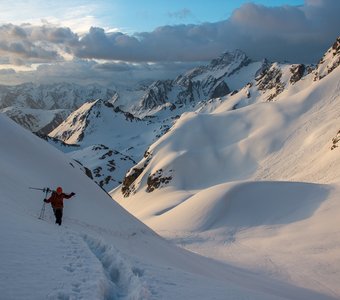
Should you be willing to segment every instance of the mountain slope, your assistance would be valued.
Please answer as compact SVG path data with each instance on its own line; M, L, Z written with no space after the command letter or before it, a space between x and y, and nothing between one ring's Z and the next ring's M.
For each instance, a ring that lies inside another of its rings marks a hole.
M166 104L173 110L185 106L187 110L191 110L201 101L205 101L209 99L222 97L228 94L233 90L239 89L249 81L260 67L260 63L252 62L240 49L233 52L227 52L223 54L218 58L213 60L207 65L195 68L182 75L178 76L175 80L164 80L156 81L151 85L145 93L140 102L132 111L134 115L143 116L153 114Z
M237 94L229 96L220 104L208 103L204 112L183 114L170 131L150 147L145 157L128 172L121 187L112 192L112 197L132 213L156 231L191 250L222 261L246 267L257 272L264 272L276 278L338 297L340 293L337 283L340 277L340 267L333 262L340 259L339 233L336 229L336 215L340 213L340 207L336 200L340 192L338 174L340 163L336 146L331 149L338 130L340 83L340 67L335 68L323 78L315 80L315 75L319 68L295 81L291 81L291 66L280 67L276 64L268 67L249 85L245 87L252 95L247 96L242 90ZM338 59L331 54L322 63L325 70ZM284 90L280 90L270 83L284 83ZM266 97L275 93L275 101ZM261 84L265 89L258 89Z
M69 155L76 160L80 161L83 165L92 170L94 180L101 186L108 191L119 185L122 181L126 172L139 160L141 159L148 146L168 130L176 118L164 116L164 118L156 117L146 117L142 119L135 117L130 113L126 112L106 101L100 99L86 103L77 110L72 113L64 122L49 134L49 136L71 145L77 144L79 147L74 149ZM64 152L71 152L66 148Z
M119 299L225 299L226 294L232 299L330 299L325 295L279 282L204 258L175 247L157 236L144 225L135 219L109 198L98 186L94 184L63 154L0 114L0 138L7 141L0 148L0 172L1 177L0 216L2 245L1 250L0 289L2 297L9 299ZM47 206L45 221L36 219L42 204L43 192L28 189L29 186L53 188L61 184L66 192L75 191L77 196L65 202L64 221L61 227L54 225L51 209Z
M225 53L219 58L214 60L208 65L194 69L174 80L162 81L155 81L146 91L140 102L140 106L129 109L142 118L137 118L133 114L126 112L104 100L97 100L86 103L72 114L59 126L48 135L69 144L79 144L81 149L87 148L87 154L72 152L72 157L80 162L94 173L99 171L98 178L94 177L95 181L108 191L112 189L122 182L125 172L133 166L132 162L140 160L150 144L166 133L183 112L195 110L204 105L209 97L218 97L230 92L225 80L232 83L233 88L241 86L252 78L260 67L262 63L252 63L242 51L236 51L232 53ZM127 160L115 157L114 164L121 172L117 173L110 162L102 163L103 162L93 163L96 157L102 156L93 149L98 149L98 145L102 145L114 153L118 152L126 156ZM119 102L117 97L115 103Z
M71 111L67 109L49 110L36 109L12 107L7 107L0 110L0 111L25 128L33 132L38 132L46 135L55 128L69 115Z
M95 84L84 86L71 83L45 84L38 85L31 83L26 83L15 86L0 86L0 110L19 124L34 132L39 132L46 135L55 128L70 114L72 110L76 109L81 106L84 102L95 99L100 98L107 100L115 101L118 96L115 91Z

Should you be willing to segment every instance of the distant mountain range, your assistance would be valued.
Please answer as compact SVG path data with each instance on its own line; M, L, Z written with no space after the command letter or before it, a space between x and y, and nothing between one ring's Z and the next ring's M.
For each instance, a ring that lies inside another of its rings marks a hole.
M241 50L225 53L205 66L198 67L174 79L144 84L118 91L97 86L83 87L71 84L37 86L30 84L13 87L1 87L0 110L36 134L31 133L0 113L0 230L1 235L0 276L1 299L251 299L255 300L304 299L313 300L340 299L340 233L339 226L340 204L340 125L340 36L315 65L293 64L250 60ZM75 192L74 197L64 202L63 226L56 226L53 210L43 202L58 185L67 193Z
M189 71L173 80L157 80L147 87L141 86L119 93L113 89L92 85L84 87L73 84L40 85L26 84L12 87L0 86L0 106L3 112L20 124L33 131L44 135L49 134L49 142L70 155L90 170L92 178L108 191L124 181L124 174L146 155L149 146L170 130L183 113L194 112L208 113L219 109L234 110L259 102L277 101L283 93L297 92L305 88L303 84L298 87L297 83L302 80L311 84L310 78L317 81L325 77L339 65L339 61L337 41L316 66L270 62L266 60L255 62L250 59L240 50L225 53L208 64ZM64 146L58 140L76 147ZM129 105L124 105L124 98L128 99Z
M72 83L44 84L38 85L31 83L27 83L15 86L8 86L0 85L0 111L11 117L15 121L33 132L40 132L46 134L56 127L74 110L78 108L87 101L100 98L110 101L114 101L118 94L113 90L95 84L83 86Z
M338 148L338 102L340 87L339 77L340 53L340 37L334 44L325 54L315 67L263 62L251 81L238 91L217 99L211 99L195 107L196 111L182 115L168 133L151 145L142 160L127 173L119 192L115 191L114 198L122 198L121 203L124 204L124 197L131 197L137 201L158 189L170 187L172 192L178 193L182 190L187 191L193 190L198 191L227 182L256 179L285 180L311 180L322 177L326 181L334 180L337 176L337 169L340 165L338 158L330 150ZM166 211L173 204L167 200L164 208L158 201L157 209ZM238 77L244 68L250 68L248 63L232 75ZM312 166L308 163L312 161L320 161ZM129 207L133 207L133 201L129 200ZM327 156L330 159L320 159Z

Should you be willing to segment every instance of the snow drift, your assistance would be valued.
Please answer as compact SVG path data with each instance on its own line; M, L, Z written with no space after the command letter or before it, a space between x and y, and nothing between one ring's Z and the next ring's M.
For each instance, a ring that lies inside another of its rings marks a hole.
M339 39L327 52L314 71L295 81L290 80L290 66L270 65L265 74L260 75L237 94L228 96L221 104L212 103L199 112L183 114L170 131L150 147L141 161L128 172L121 188L111 192L112 197L128 210L160 234L174 240L180 245L195 252L262 273L340 298L340 290L337 284L340 277L340 266L336 263L340 258L339 232L336 228L336 215L340 213L340 207L336 201L340 192L338 171L340 167L339 152L332 145L338 130L340 83L339 52Z
M232 299L324 299L333 299L325 295L267 278L264 276L216 262L180 249L162 239L125 211L83 173L75 162L37 137L10 121L7 117L0 115L0 138L2 142L0 149L0 223L1 227L0 270L0 292L3 299L177 299L225 299L226 295ZM45 222L37 218L42 205L43 194L28 187L53 187L61 185L66 192L76 191L76 197L65 201L64 223L61 227L55 225L51 211L48 206Z

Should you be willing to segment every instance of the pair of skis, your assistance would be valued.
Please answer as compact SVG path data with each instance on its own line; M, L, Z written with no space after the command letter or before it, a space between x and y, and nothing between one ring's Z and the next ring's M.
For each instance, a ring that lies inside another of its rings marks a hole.
M47 187L48 188L39 188L29 187L29 189L38 190L39 190L45 193L45 198L43 199L46 199L49 193L53 192L53 190ZM38 219L44 220L45 210L46 203L43 200L43 205L40 212Z

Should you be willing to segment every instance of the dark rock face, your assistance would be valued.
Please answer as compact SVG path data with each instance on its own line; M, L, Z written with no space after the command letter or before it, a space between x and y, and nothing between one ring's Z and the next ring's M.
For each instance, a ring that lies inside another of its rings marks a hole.
M161 169L159 170L157 170L156 173L152 174L149 175L147 181L147 186L146 191L149 193L153 192L155 189L159 189L162 186L168 184L172 180L172 176L164 176L163 174L163 170ZM172 173L172 170L170 170L169 173Z
M139 110L150 110L162 106L168 103L177 105L174 107L181 106L208 100L212 98L217 98L225 96L230 93L230 89L227 83L227 78L242 68L248 65L251 61L241 50L235 50L237 51L225 53L218 58L211 61L209 65L198 67L187 72L186 74L178 76L175 80L167 80L154 82L147 91L139 105Z
M255 77L255 78L259 78L264 76L265 74L270 68L272 64L273 63L271 63L266 59L265 58L262 62L262 64L259 70L256 72Z
M222 97L230 93L230 90L227 84L223 81L217 84L217 85L214 89L211 94L211 98L217 98Z
M133 193L135 192L135 183L137 179L143 172L148 165L153 155L149 152L147 150L144 154L144 162L132 168L126 175L122 183L122 186L121 191L124 196L124 197L128 197Z
M274 63L273 65L272 65L268 68L264 68L257 78L256 79L257 85L259 90L262 91L272 90L272 93L268 96L267 101L271 101L279 94L284 90L284 83L281 82L282 72Z
M336 41L333 45L331 49L333 57L337 57L337 58L333 64L328 67L328 74L330 73L336 68L340 65L340 37L338 37Z
M338 143L340 140L340 129L337 133L337 134L332 140L333 145L331 146L331 150L332 150L338 147Z
M97 144L87 148L85 152L78 156L73 156L74 160L78 161L85 169L83 172L91 174L91 178L104 190L109 191L116 187L118 185L122 183L121 180L124 175L126 169L130 168L137 163L130 157L116 150L111 149L103 144Z
M43 134L40 132L35 132L36 135L40 138L52 144L61 146L69 149L73 149L75 150L80 148L80 146L76 144L67 144L63 142L63 141L56 138L51 137L47 135Z
M306 66L303 64L299 64L297 65L293 65L290 69L292 75L290 79L290 83L294 84L300 80L304 75L306 71Z
M132 171L130 171L128 175L126 175L123 181L121 190L124 196L124 197L128 197L134 190L133 186L132 185L143 171L144 171L144 168L133 168Z
M25 128L29 130L34 126L34 124L38 123L38 121L34 115L30 114L16 114L12 113L14 114L9 114L9 116L11 119Z
M170 80L167 80L163 81L157 81L152 84L148 89L146 93L143 97L141 101L141 107L144 109L153 109L166 103L168 99L168 93L171 91L173 82Z
M330 49L327 51L318 64L317 68L315 73L314 80L320 80L329 74L336 68L340 65L340 37L337 38L337 39Z

